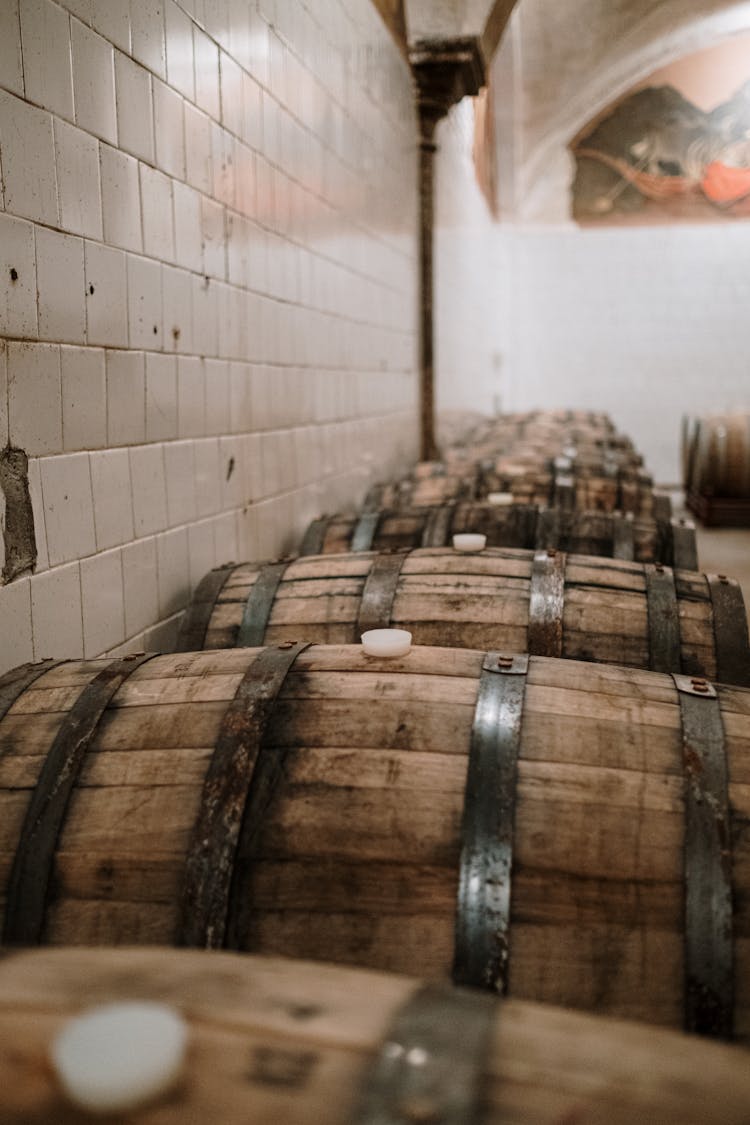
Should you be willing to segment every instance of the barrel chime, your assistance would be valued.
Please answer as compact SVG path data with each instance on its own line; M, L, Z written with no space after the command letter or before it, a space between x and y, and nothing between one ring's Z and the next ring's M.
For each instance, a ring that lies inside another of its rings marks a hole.
M50 1032L81 1002L129 996L170 1000L184 1013L196 1037L195 1067L159 1121L248 1120L250 1111L291 1122L545 1122L574 1121L745 1122L749 1091L742 1051L678 1038L674 1028L747 1044L750 1024L750 649L741 587L729 577L699 572L693 524L672 517L668 499L655 493L638 454L604 415L537 411L482 422L442 458L371 491L360 512L322 516L309 527L296 558L221 566L203 578L185 615L176 653L27 665L0 678L0 772L3 942L5 946L171 946L183 949L19 952L0 963L1 1022L19 1021L20 1060L0 1055L0 1073L16 1098L10 1120L64 1121L60 1090L38 1063ZM410 633L414 647L398 657L373 656L359 643L364 632L392 629ZM23 1066L36 1075L27 1090L13 1076Z

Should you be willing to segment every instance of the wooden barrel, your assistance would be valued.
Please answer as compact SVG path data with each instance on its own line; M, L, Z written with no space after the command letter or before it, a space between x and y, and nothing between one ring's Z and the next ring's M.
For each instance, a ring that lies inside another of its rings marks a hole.
M697 419L690 448L690 489L696 494L741 499L750 499L750 412L736 412L713 415Z
M0 723L0 874L4 944L170 944L220 947L331 961L504 990L518 997L718 1034L750 1036L750 690L615 666L417 646L401 660L376 660L356 646L305 646L281 646L26 667L0 680L6 714Z
M475 991L439 988L411 978L282 959L155 949L105 950L37 950L0 961L0 1039L13 1046L0 1053L4 1121L9 1125L81 1125L93 1119L74 1110L62 1096L48 1061L50 1044L69 1018L90 1007L134 999L168 1004L180 1012L188 1027L188 1055L177 1085L154 1105L116 1117L122 1125L281 1122L285 1125L374 1125L378 1122L451 1122L457 1125L558 1125L564 1122L609 1125L656 1122L660 1125L746 1125L750 1086L746 1054L742 1050L666 1031L515 1000L502 1001Z
M750 648L746 613L740 584L726 578L644 564L551 552L492 549L466 555L447 548L409 550L308 556L293 560L232 565L210 572L200 584L183 620L176 651L279 643L297 638L315 643L357 643L366 629L395 627L411 631L416 644L474 648L492 648L706 676L723 682L750 686Z
M649 563L658 562L681 569L698 569L695 528L690 520L624 516L620 513L587 512L513 504L498 506L487 503L459 503L430 508L366 510L358 516L347 514L324 516L312 521L305 534L300 550L302 555L402 548L446 546L451 543L453 533L477 532L487 535L487 546L529 549L560 549L571 553L593 555Z
M409 475L394 482L375 485L370 491L363 506L366 511L388 508L430 507L460 500L473 500L476 492L477 465L464 457L455 457L446 462L422 462L417 464Z
M596 465L584 466L567 457L543 458L536 463L510 455L482 461L476 489L476 498L483 501L492 492L510 493L515 503L534 504L586 511L627 512L641 516L652 516L656 507L652 478L640 470L622 469L605 462Z

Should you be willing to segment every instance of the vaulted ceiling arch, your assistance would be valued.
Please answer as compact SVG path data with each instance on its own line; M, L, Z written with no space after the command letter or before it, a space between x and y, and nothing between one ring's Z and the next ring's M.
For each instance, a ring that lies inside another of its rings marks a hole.
M750 30L750 0L570 0L553 8L544 0L521 0L508 33L517 39L514 52L501 51L494 68L515 60L516 115L513 127L517 135L501 137L499 161L514 159L516 216L524 221L568 219L568 191L574 167L567 145L595 116L655 70L680 57Z

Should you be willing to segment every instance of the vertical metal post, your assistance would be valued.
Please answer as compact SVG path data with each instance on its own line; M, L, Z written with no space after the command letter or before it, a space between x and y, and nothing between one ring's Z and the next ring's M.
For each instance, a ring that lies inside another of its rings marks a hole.
M434 227L434 175L436 146L434 136L437 123L442 113L433 106L420 103L419 110L420 138L420 394L420 459L424 461L436 460L439 456L435 433L434 351L434 262L433 249Z

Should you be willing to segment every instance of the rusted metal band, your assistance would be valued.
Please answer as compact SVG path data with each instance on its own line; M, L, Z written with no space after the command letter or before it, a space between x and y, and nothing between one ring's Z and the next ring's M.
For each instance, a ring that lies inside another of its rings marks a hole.
M634 527L633 519L622 513L612 514L612 528L613 558L618 560L633 561L635 556Z
M383 552L374 557L371 568L364 585L358 615L357 628L360 635L367 630L390 627L393 604L402 567L408 555L409 551L400 551L391 553Z
M228 578L236 567L234 563L210 571L201 581L196 590L192 601L182 619L174 652L188 652L199 651L204 647L207 630L219 596Z
M263 566L258 574L245 603L242 620L238 631L236 643L236 647L258 647L265 643L265 633L278 587L291 560L284 559Z
M232 876L243 816L263 761L263 739L280 691L295 659L309 644L287 642L281 645L265 649L255 656L245 673L235 695L224 716L203 785L200 808L191 836L186 859L180 917L174 944L181 946L219 948L224 945L228 922Z
M361 514L352 534L350 550L354 552L362 552L371 550L382 512L367 511Z
M428 509L420 546L424 548L439 548L447 545L456 506L452 504Z
M728 794L728 774L725 739L719 700L715 688L704 679L674 675L681 713L683 762L685 786L685 1027L688 1031L729 1039L733 1029L734 989L731 818Z
M350 1121L352 1125L413 1125L420 1122L436 1125L478 1125L483 1118L484 1079L493 1030L499 1011L498 999L476 991L426 984L418 989L396 1013L388 1029L381 1049L365 1076L359 1099Z
M532 561L530 587L528 631L528 651L530 655L561 657L563 649L563 621L566 554L552 549L536 552Z
M462 846L457 907L453 977L455 983L503 992L507 989L508 972L511 884L516 778L526 681L530 657L487 653L483 663L472 731L462 824Z
M561 535L561 513L559 509L553 508L543 508L538 511L536 530L535 550L559 549Z
M329 523L329 517L325 516L313 520L308 527L303 538L300 550L300 555L303 556L315 555L323 553L325 539Z
M58 660L49 659L33 664L25 664L10 670L0 678L0 723L16 701L38 678L62 662Z
M658 563L644 565L647 600L649 636L649 668L654 671L672 673L682 670L678 604L674 576L671 569Z
M4 943L32 945L40 943L42 937L54 855L71 796L87 752L95 737L101 718L112 699L131 674L155 654L141 654L122 658L109 664L86 685L65 717L45 759L22 826L9 880L3 938Z
M741 588L738 582L723 575L705 575L711 599L713 614L713 629L717 670L716 679L723 683L750 687L750 645L746 610Z
M670 521L672 545L672 564L675 569L680 569L697 571L699 569L695 525L692 521L681 518L675 518Z

